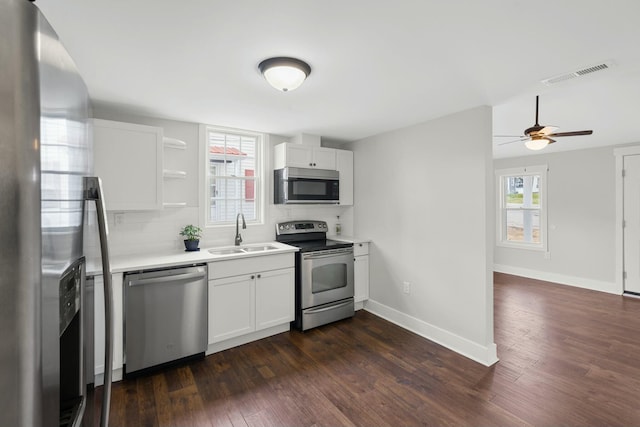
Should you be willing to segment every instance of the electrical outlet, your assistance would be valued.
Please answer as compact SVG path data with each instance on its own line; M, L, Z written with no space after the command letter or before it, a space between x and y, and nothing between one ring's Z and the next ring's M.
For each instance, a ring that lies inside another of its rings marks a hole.
M406 294L410 294L411 290L411 286L410 282L405 281L404 283L403 281L403 292Z
M124 220L124 213L115 213L114 216L114 227L117 227L123 224Z

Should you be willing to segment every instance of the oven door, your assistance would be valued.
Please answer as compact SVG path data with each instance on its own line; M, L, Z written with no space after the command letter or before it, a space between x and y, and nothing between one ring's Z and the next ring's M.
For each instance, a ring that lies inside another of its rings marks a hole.
M338 249L309 252L302 254L301 283L301 308L303 309L333 302L348 298L354 298L354 267L353 248Z

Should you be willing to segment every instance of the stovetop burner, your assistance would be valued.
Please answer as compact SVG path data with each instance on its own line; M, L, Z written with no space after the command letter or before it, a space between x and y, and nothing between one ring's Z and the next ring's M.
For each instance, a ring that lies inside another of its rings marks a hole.
M333 249L348 248L353 246L353 243L338 241L327 239L321 240L300 241L296 242L282 242L294 246L299 247L301 252L307 252L324 250Z
M303 220L305 221L290 221L276 224L276 240L300 248L300 252L307 252L333 249L348 248L353 246L353 243L326 239L326 234L328 229L326 221Z

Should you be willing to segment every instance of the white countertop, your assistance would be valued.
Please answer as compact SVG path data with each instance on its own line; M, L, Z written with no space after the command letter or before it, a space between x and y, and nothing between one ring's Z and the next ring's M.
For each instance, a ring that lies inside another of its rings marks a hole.
M186 265L252 257L272 255L293 252L297 252L299 248L278 242L266 242L242 245L239 248L262 246L274 246L274 249L263 251L217 255L210 253L208 249L219 250L238 248L235 246L229 246L210 248L202 248L198 251L182 251L155 253L132 254L117 256L112 256L110 259L112 273L116 273ZM102 274L102 267L99 259L87 262L87 276L92 276Z
M331 240L347 242L356 244L359 243L370 243L371 239L342 235L330 235L326 237Z

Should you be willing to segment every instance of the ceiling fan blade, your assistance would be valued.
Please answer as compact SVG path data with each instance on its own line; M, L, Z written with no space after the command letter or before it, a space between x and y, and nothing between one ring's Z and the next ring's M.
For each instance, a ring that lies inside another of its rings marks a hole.
M553 133L547 135L549 136L558 137L573 136L590 135L594 132L591 130L584 130L582 131L575 131L565 132Z
M521 137L518 139L513 140L505 142L503 142L496 145L505 145L517 142L524 142L530 140L530 138L528 137Z
M525 137L522 135L493 135L493 137L501 137L499 138L505 137L514 138L518 138Z
M548 140L548 144L550 144L556 142L555 140L547 137L546 139Z

